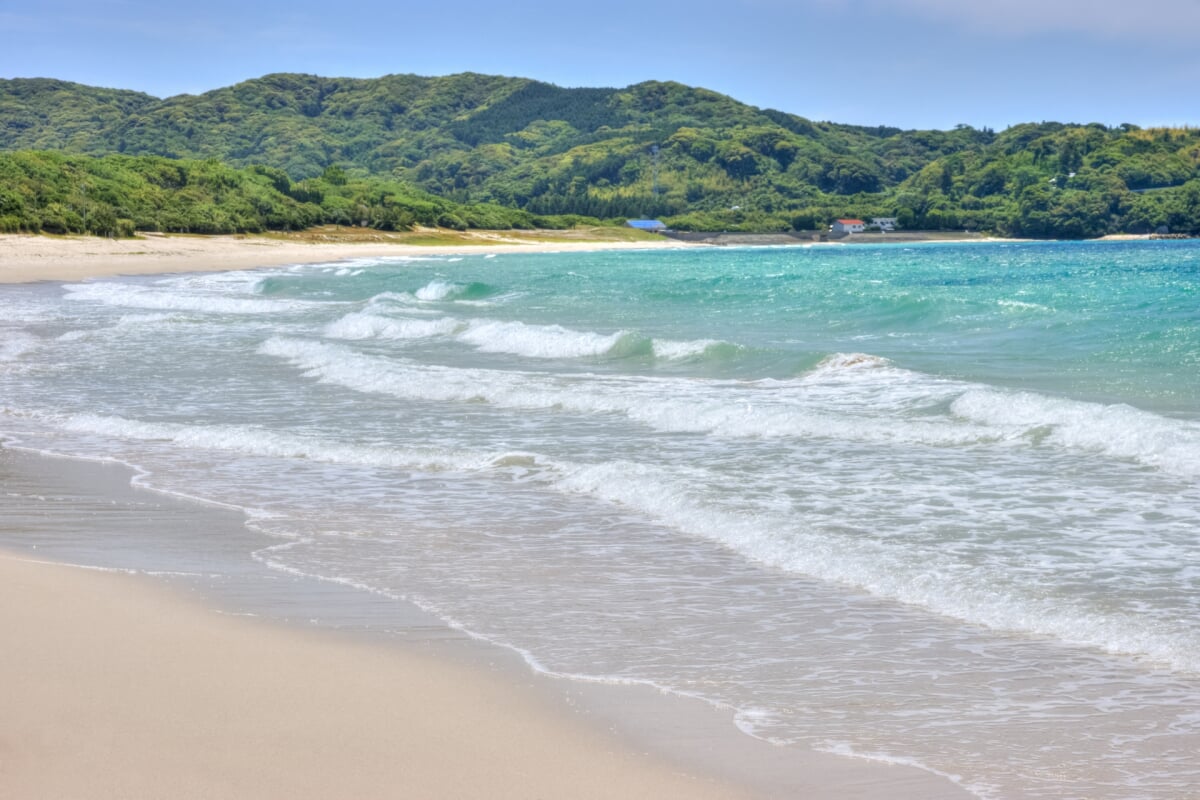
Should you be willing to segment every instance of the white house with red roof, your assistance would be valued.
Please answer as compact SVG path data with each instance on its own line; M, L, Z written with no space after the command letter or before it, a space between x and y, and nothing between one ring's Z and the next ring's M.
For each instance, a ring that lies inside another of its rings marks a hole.
M862 233L865 229L865 222L859 219L836 219L830 229L832 233L848 234L857 233Z

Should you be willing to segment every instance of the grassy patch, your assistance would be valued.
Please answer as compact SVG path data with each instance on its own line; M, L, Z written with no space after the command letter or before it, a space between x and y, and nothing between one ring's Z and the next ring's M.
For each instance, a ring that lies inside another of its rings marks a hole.
M479 230L457 231L448 229L421 227L411 231L389 232L357 227L325 225L300 231L263 233L262 237L281 241L311 243L362 243L366 244L391 243L419 246L475 246L516 245L532 243L573 242L646 242L662 241L662 236L626 227L604 226L592 226L561 230Z

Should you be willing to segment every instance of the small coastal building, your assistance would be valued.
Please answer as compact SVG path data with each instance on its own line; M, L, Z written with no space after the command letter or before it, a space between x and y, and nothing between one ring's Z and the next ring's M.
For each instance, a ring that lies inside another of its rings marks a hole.
M865 222L858 219L837 219L831 226L831 232L837 234L845 234L860 233L865 230Z
M897 218L876 217L871 219L870 227L875 228L883 232L890 232L895 230L897 226Z
M651 219L632 219L627 221L625 225L637 229L652 232L661 232L667 230L667 226L662 221Z

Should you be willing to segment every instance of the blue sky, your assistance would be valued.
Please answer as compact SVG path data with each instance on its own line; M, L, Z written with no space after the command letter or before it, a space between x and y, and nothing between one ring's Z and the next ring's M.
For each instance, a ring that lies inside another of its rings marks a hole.
M0 77L55 77L96 85L135 89L159 96L205 91L271 72L291 71L333 76L372 77L390 73L445 74L469 71L530 77L566 86L622 86L648 79L674 80L719 91L746 102L826 121L946 129L960 123L1001 129L1017 122L1047 120L1158 125L1200 124L1200 0L1131 3L1126 0L747 0L717 3L709 0L572 4L513 0L507 4L474 0L444 3L365 0L353 3L208 0L183 3L106 0L0 0Z

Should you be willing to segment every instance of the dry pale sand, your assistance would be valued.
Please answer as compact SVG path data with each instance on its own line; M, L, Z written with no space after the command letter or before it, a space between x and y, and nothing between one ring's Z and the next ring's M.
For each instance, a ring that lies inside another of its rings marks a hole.
M477 233L468 243L423 246L383 241L305 242L259 236L170 236L150 233L138 239L118 240L95 237L71 237L0 234L0 283L17 283L44 280L76 280L109 275L232 270L303 263L314 263L364 257L535 252L547 252L696 247L667 239L634 242L573 240L569 238L523 238L517 233Z
M0 797L27 798L724 798L741 796L738 791L678 770L570 717L534 691L493 675L402 649L373 645L327 633L297 631L208 611L162 587L131 576L28 561L14 554L0 556Z

